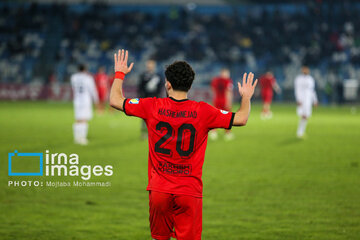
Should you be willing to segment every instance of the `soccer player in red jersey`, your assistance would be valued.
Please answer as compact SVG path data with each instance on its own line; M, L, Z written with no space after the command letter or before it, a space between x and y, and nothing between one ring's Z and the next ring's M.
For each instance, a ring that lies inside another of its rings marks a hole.
M101 113L103 113L105 109L105 103L107 100L108 94L109 78L107 74L105 73L105 69L104 67L100 67L94 77L96 85L99 98L98 111Z
M209 130L216 128L224 128L229 129L233 126L244 126L247 122L250 111L250 100L254 92L257 81L253 82L254 74L244 74L242 84L238 83L239 92L242 97L241 108L235 113L220 110L204 102L197 102L187 99L187 94L194 80L195 74L190 65L182 61L175 62L167 67L165 72L166 80L165 87L169 98L140 98L126 99L123 95L122 87L124 78L132 69L133 63L127 66L128 52L120 49L118 53L114 55L115 65L115 79L111 89L110 100L110 105L118 110L123 111L126 115L139 117L145 120L148 130L149 151L148 170L148 180L150 223L152 239L165 240L175 237L179 240L201 240L202 224L202 169Z
M220 73L220 76L215 77L211 82L211 86L214 98L213 104L216 108L228 111L231 111L232 106L233 92L233 82L231 78L230 77L230 73L229 69L225 68L223 68ZM226 131L225 138L226 140L230 140L234 138L234 135L232 134L230 129L228 129L224 131ZM210 138L214 140L217 139L217 134L216 130L214 130L210 132Z
M272 117L272 113L270 109L273 96L273 89L278 93L282 92L279 86L276 81L275 77L274 77L272 72L269 71L260 77L261 97L262 95L263 105L263 109L261 114L261 118L264 119L268 119Z

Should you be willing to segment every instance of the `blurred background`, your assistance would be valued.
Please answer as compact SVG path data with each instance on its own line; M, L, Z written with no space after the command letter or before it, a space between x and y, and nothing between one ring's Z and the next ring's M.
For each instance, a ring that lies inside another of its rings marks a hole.
M244 71L252 71L258 76L271 69L283 91L275 97L275 101L294 101L294 79L299 72L302 64L309 65L315 80L320 104L336 104L359 102L360 50L360 20L358 16L360 9L360 1L311 0L307 1L265 0L252 1L230 0L182 0L171 3L164 0L147 1L143 0L81 0L35 0L31 1L0 1L0 99L13 100L32 99L71 100L71 90L69 83L70 74L76 72L78 63L85 63L91 73L96 73L99 67L104 66L110 78L113 73L113 54L116 49L125 48L130 51L131 61L135 62L133 73L128 77L125 88L128 96L135 96L140 73L144 71L146 60L153 59L157 61L158 72L162 74L165 66L176 59L185 59L191 63L197 74L191 94L192 99L210 101L210 81L224 67L230 68L232 80L237 81Z

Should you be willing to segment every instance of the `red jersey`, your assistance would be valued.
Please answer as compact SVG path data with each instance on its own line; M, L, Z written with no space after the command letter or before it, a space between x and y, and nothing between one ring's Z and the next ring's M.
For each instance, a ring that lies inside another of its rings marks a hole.
M265 74L260 77L260 85L262 90L270 90L272 91L274 83L276 82L275 78L273 76Z
M216 77L212 80L211 85L212 87L215 91L215 102L218 100L224 100L225 102L226 96L225 94L227 90L232 90L233 86L233 81L229 78Z
M157 98L145 98L125 99L123 107L124 111L127 115L140 117L145 120L148 130L149 151L148 174L148 183L147 190L183 195L188 195L198 197L202 197L202 170L207 142L208 131L215 128L231 128L235 114L215 108L204 102L197 102L185 99L183 100L177 100L170 97L166 98Z

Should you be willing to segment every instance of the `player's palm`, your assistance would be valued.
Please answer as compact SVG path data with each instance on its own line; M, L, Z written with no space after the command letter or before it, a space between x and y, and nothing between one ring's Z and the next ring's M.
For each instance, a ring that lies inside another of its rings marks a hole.
M242 97L247 97L251 98L254 93L255 88L257 84L258 80L256 78L255 82L253 81L254 77L254 73L250 72L247 77L247 73L244 73L243 78L242 84L241 85L239 81L238 84L239 92Z
M123 49L118 51L118 54L115 53L114 56L114 68L115 72L120 72L118 71L125 73L123 74L128 74L132 69L133 67L133 63L131 63L129 67L127 64L128 58L128 51Z

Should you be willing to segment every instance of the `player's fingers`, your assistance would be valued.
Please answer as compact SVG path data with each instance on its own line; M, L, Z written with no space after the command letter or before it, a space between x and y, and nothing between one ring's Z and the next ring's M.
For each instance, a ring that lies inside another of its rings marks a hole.
M125 54L125 60L124 60L126 65L127 65L128 57L128 51L126 49Z
M244 73L243 78L242 86L244 86L246 82L246 79L247 73Z
M243 90L240 82L238 82L238 90L241 97L243 94Z
M250 71L247 75L247 79L246 77L245 82L244 84L248 85L251 74L251 73Z
M129 73L132 69L134 64L133 61L130 65L128 71L129 69Z
M247 80L247 83L250 87L252 84L252 83L254 75L252 72L250 72Z
M252 86L253 86L254 89L256 87L258 80L257 78Z
M124 49L122 49L121 55L122 53L121 57L121 61L124 62L125 54L124 53Z
M122 63L121 62L121 56L120 58L121 54L121 50L119 48L118 53L118 57L117 55L118 59L118 64Z

